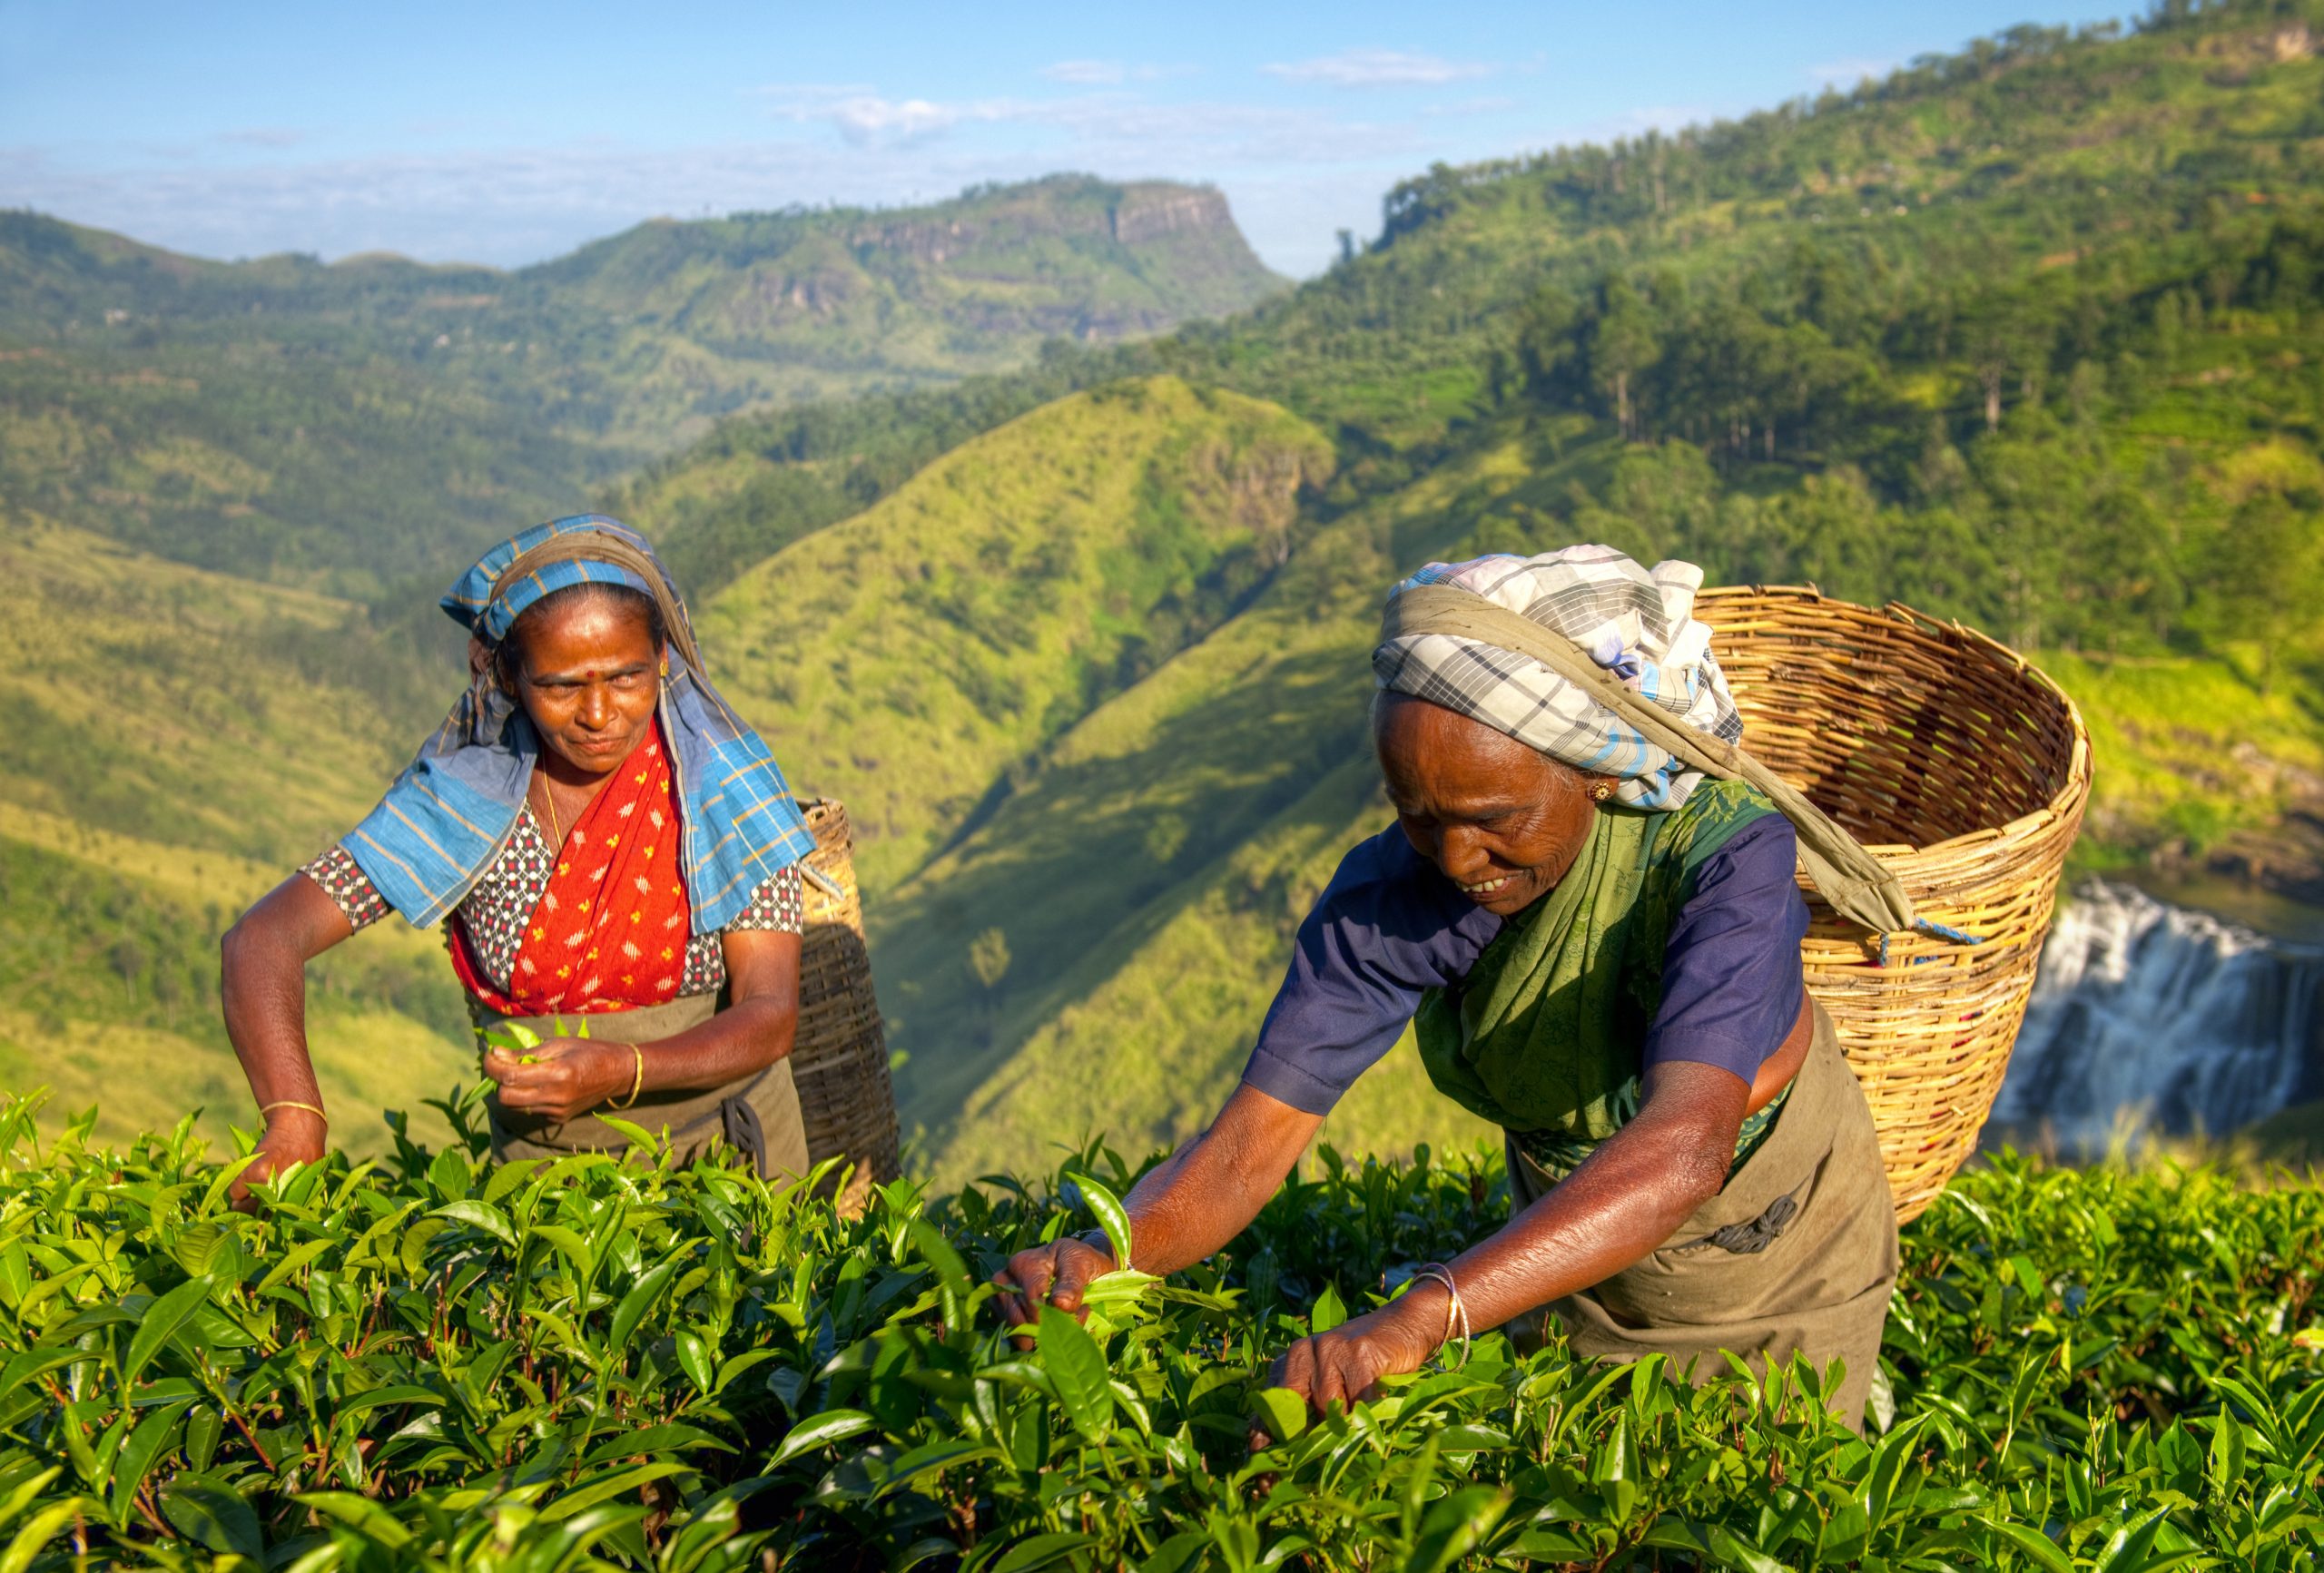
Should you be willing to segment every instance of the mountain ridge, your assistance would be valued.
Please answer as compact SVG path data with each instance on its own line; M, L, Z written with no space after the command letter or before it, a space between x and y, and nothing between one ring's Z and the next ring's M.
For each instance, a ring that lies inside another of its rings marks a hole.
M2275 10L2239 4L2116 36L2034 29L1863 90L1701 131L1415 177L1384 241L1246 314L1120 346L1051 346L1020 370L737 418L606 495L684 565L714 669L802 786L859 804L867 919L909 1122L939 1180L1104 1130L1132 1146L1183 1136L1232 1084L1297 922L1346 844L1387 822L1364 754L1365 647L1385 588L1424 560L1591 541L1700 563L1713 582L1814 582L1852 601L1903 600L1979 625L2066 673L2092 716L2100 773L2083 860L2097 867L2264 834L2324 758L2324 649L2311 610L2324 585L2324 64L2256 48ZM1333 1116L1334 1140L1377 1150L1454 1135L1400 1051ZM297 805L301 817L377 789L349 763ZM1299 477L1268 508L1237 517L1235 477ZM176 454L177 485L219 482L220 460ZM30 734L71 731L43 693ZM137 734L95 729L93 746L123 749ZM253 744L303 762L286 734Z
M948 383L1022 364L1057 338L1097 343L1157 332L1198 315L1238 310L1285 286L1251 253L1218 193L1201 188L1059 175L910 209L795 211L644 224L548 262L513 271L372 256L328 263L290 253L236 263L192 258L36 214L0 212L0 501L189 562L368 596L487 544L517 518L569 514L613 477L752 407Z

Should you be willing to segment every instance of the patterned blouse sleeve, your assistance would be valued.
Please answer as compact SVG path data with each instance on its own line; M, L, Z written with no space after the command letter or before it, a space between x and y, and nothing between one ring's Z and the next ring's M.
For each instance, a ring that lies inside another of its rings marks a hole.
M757 888L745 909L727 927L728 930L764 930L801 934L803 929L803 882L796 864L781 870Z
M333 843L325 852L299 870L315 881L340 909L354 930L359 932L386 918L393 909L342 844Z

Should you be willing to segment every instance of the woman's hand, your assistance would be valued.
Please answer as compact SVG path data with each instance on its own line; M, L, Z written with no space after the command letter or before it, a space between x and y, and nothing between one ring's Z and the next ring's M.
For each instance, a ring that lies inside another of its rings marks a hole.
M251 1187L278 1176L294 1165L320 1162L326 1151L327 1124L322 1117L308 1110L285 1107L271 1114L255 1151L255 1159L228 1187L231 1204L238 1212L254 1212L258 1204Z
M484 1073L499 1085L502 1108L535 1114L551 1122L562 1123L615 1099L626 1101L636 1080L639 1062L635 1051L630 1045L582 1038L561 1038L544 1041L525 1064L517 1054L497 1045L487 1052L483 1063Z
M1116 1263L1109 1253L1098 1250L1079 1238L1068 1236L1048 1244L1019 1252L992 1281L1003 1291L996 1303L1006 1325L1012 1328L1038 1323L1040 1305L1047 1303L1086 1321L1087 1312L1082 1300L1083 1292L1091 1281L1115 1269ZM1020 1338L1018 1342L1022 1348L1028 1342Z
M1297 1341L1271 1366L1266 1385L1291 1389L1305 1397L1312 1411L1321 1417L1334 1403L1344 1408L1370 1395L1378 1378L1417 1371L1441 1345L1447 1293L1433 1282L1416 1285L1396 1301L1329 1331ZM1250 1439L1254 1451L1271 1444L1264 1431L1255 1427Z

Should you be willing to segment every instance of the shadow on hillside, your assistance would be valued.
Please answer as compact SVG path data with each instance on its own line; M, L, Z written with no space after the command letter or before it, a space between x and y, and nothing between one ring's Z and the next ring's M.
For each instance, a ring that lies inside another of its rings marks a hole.
M900 1044L911 1055L900 1091L908 1121L923 1120L939 1136L969 1099L1059 1007L1088 991L1162 929L1226 871L1226 860L1363 746L1365 684L1343 654L1325 651L1281 661L1265 682L1243 683L1159 724L1140 746L1051 766L1001 804L983 830L893 896L874 933L876 960ZM1272 901L1276 928L1287 939L1312 892L1284 892L1254 874L1229 897L1239 906ZM970 946L994 929L1005 936L1006 970L986 982L971 968Z

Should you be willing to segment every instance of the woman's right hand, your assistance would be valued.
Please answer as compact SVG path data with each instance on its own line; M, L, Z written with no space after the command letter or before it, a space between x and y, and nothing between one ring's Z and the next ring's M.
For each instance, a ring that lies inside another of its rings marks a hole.
M271 1179L296 1164L311 1164L320 1161L326 1151L327 1124L321 1117L303 1109L284 1108L271 1115L256 1148L256 1159L230 1185L231 1203L238 1211L252 1212L258 1204L251 1187Z
M1018 1253L992 1281L1004 1292L996 1300L1005 1325L1012 1329L1038 1323L1040 1305L1046 1303L1085 1321L1088 1314L1081 1297L1089 1282L1115 1269L1114 1257L1077 1237L1070 1236ZM1029 1345L1021 1336L1017 1341L1020 1348Z

